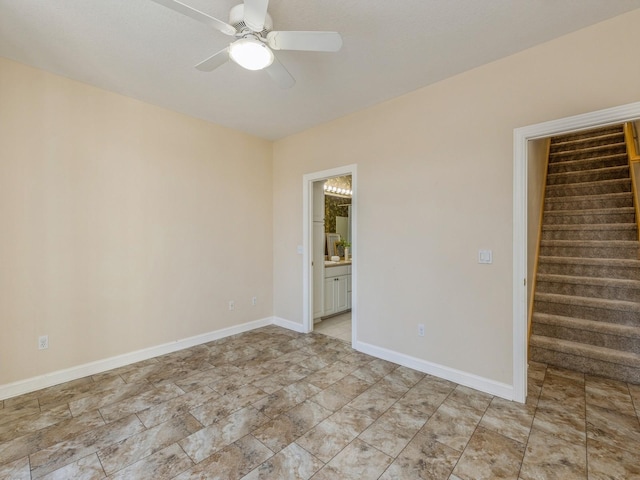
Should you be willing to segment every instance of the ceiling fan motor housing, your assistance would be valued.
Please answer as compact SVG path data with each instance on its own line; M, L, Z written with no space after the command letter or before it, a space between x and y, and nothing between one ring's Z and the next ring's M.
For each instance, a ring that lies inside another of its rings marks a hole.
M230 10L229 19L229 24L233 26L238 33L246 33L246 31L252 31L250 27L245 24L244 17L244 4L240 4L235 6ZM273 22L271 16L267 13L265 18L263 31L258 32L254 32L264 36L273 29Z

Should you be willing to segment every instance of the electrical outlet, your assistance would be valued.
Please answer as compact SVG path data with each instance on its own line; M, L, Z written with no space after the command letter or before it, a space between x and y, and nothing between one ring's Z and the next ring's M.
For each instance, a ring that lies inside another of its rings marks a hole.
M418 334L420 337L424 337L425 335L425 325L423 324L419 324L418 327Z
M48 335L43 335L38 338L38 349L42 350L43 349L48 349Z
M232 300L230 300L228 304L228 307L229 311L233 311L235 308L235 302Z
M255 306L257 305L257 297L255 296L253 297L252 298L252 305Z

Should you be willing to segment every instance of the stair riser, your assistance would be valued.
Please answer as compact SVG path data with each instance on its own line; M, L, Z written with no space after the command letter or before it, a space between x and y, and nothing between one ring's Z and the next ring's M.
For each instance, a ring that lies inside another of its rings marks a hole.
M557 186L548 186L545 194L546 198L552 198L568 196L600 195L614 193L632 193L632 185L630 179L618 179L612 182L589 184L561 185Z
M640 381L640 369L624 365L620 365L589 358L553 351L533 346L529 350L529 358L531 360L594 375L615 379L620 381L638 384Z
M586 319L606 322L637 327L640 327L640 315L636 312L623 311L574 305L558 303L535 301L535 311L541 313Z
M563 185L587 182L594 182L600 180L625 179L629 177L629 167L619 168L609 170L593 171L589 172L567 173L547 176L547 185Z
M538 280L536 284L536 291L540 293L548 293L591 298L597 298L617 300L623 300L636 302L640 302L640 288L625 288L621 287L617 288L609 286L585 285L573 283L556 282L542 281Z
M622 155L611 157L586 159L578 162L562 162L550 163L548 169L548 173L554 174L557 173L562 173L582 171L608 167L625 166L628 164L628 159L626 155Z
M631 229L627 230L590 230L586 228L585 229L575 230L543 230L542 235L542 240L615 240L634 241L638 239L636 231Z
M543 246L540 250L540 254L544 256L569 257L592 258L605 258L628 259L638 259L638 246L626 247L592 247L580 246L576 247L568 246Z
M540 262L538 266L538 273L579 276L601 278L631 279L636 280L640 278L640 267L630 268L625 268L595 265L575 264L568 264L548 263Z
M602 224L625 223L631 223L635 222L635 213L610 213L588 214L571 214L557 213L557 214L544 215L544 224L552 225L581 224Z
M548 199L545 200L545 211L571 210L586 209L622 208L629 207L633 207L633 196L629 194L622 197L618 196L614 196L609 198L602 198L562 199L558 198Z
M605 334L598 332L589 331L561 326L538 323L534 322L532 326L532 333L538 335L572 341L579 343L587 344L640 354L640 339L633 337L626 337L622 336Z
M549 163L559 163L571 161L600 158L604 156L621 155L626 153L626 145L614 145L592 150L581 150L567 151L560 153L551 153L550 156Z

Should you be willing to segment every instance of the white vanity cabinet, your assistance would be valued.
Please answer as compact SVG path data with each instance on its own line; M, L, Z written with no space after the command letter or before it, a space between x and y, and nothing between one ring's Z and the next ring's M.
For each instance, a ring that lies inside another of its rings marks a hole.
M347 310L351 308L351 265L340 265L338 266L325 268L324 291L324 310L323 315L327 316L339 313Z

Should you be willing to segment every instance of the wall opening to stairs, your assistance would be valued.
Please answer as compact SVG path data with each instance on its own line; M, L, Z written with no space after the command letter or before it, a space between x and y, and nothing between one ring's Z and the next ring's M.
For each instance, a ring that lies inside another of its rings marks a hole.
M519 128L514 130L513 216L513 396L515 401L524 403L526 399L527 379L528 308L527 288L528 266L528 193L529 141L541 139L558 135L636 120L640 118L640 102L537 124Z

